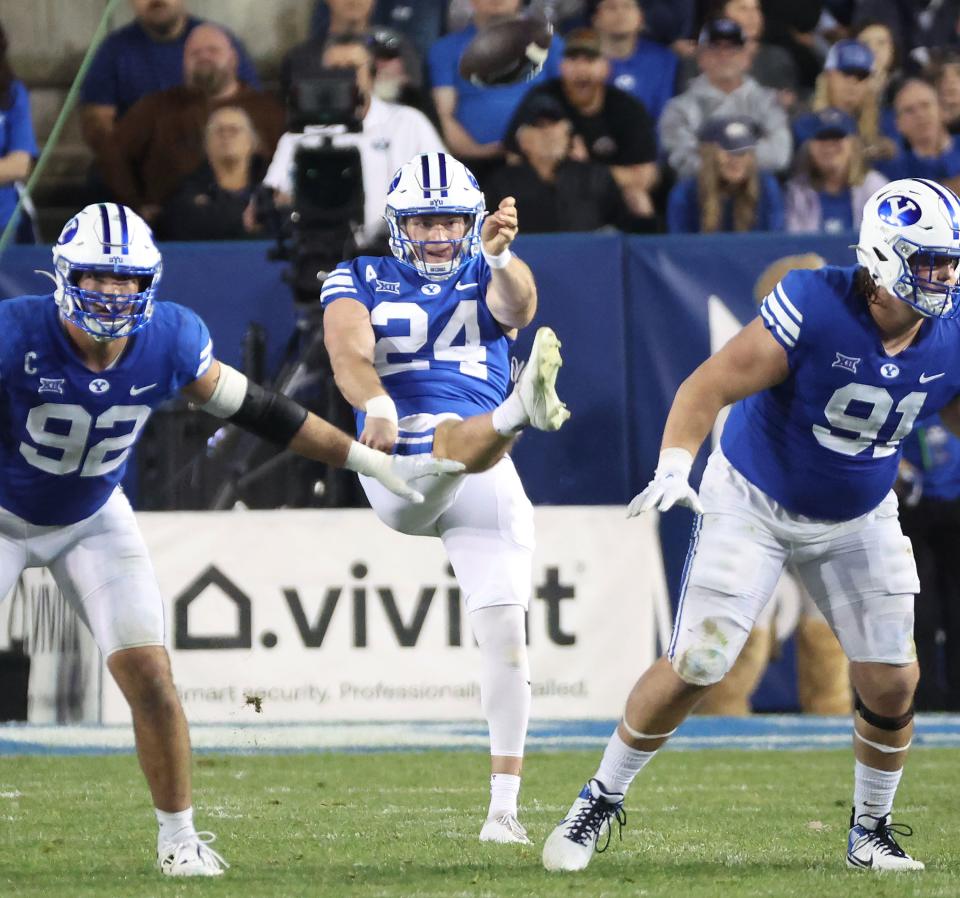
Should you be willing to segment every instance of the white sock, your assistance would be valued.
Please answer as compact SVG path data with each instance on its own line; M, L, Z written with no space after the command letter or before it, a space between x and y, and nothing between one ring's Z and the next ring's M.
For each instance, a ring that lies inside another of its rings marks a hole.
M867 817L860 821L860 815L870 815L870 817L882 817L892 811L895 794L902 776L902 770L892 771L883 771L869 767L857 760L855 764L854 813L854 824L858 823L866 829L875 829L875 823Z
M495 430L502 436L510 436L514 435L529 424L529 419L519 397L518 391L514 389L506 399L492 412L492 424Z
M158 847L172 842L178 843L195 834L193 819L193 808L191 807L183 811L170 813L155 809L157 820L159 824L158 841Z
M493 817L503 813L508 813L517 816L518 798L521 780L521 776L501 773L491 774L490 787L491 796L488 817Z
M608 743L595 777L609 792L626 794L634 778L653 757L656 752L644 752L626 745L615 729Z

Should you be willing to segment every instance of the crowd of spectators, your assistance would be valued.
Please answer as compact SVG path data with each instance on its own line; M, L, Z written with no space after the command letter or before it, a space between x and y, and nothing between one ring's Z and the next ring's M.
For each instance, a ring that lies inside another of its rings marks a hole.
M288 130L288 109L303 81L334 67L354 72L361 131L335 135L332 146L358 147L365 199L360 242L374 243L382 234L380 215L390 174L412 154L445 148L475 170L492 209L503 195L516 195L525 232L611 228L639 232L709 232L755 230L834 233L856 228L863 199L888 179L923 176L957 188L960 172L960 0L916 4L907 0L567 0L315 0L309 36L286 51L277 83L261 78L231 23L204 22L191 12L188 0L130 0L134 21L110 34L97 53L81 87L80 130L95 160L87 177L92 196L126 202L149 220L164 239L236 239L264 233L254 213L254 193L268 189L279 207L296 203L294 164L297 150L331 141L316 129ZM556 33L544 67L530 82L485 88L460 77L458 59L480 28L521 13L552 16ZM32 129L28 91L10 70L5 37L0 29L0 225L9 219L38 150ZM17 236L31 240L30 221L24 217Z

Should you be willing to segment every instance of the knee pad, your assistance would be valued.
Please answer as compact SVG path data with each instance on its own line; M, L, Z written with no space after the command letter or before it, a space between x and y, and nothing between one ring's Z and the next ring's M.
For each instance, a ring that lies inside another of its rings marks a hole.
M699 617L684 610L679 617L676 625L678 629L669 657L674 670L680 678L690 685L707 686L717 683L728 673L741 651L750 631L731 617L715 614Z
M908 726L914 718L915 710L913 702L904 714L894 717L889 717L878 714L867 708L858 694L854 692L854 704L855 710L865 722L879 729L887 731L898 731Z
M513 671L520 671L529 680L529 666L526 642L526 628L525 611L521 605L500 605L479 608L470 613L469 620L480 650L485 670L491 668Z
M516 604L480 608L470 613L470 622L481 651L481 705L489 726L491 754L495 756L523 757L523 753L531 700L530 675L526 644L524 609Z
M680 678L690 685L701 686L708 686L720 682L732 666L723 651L719 648L707 645L695 645L687 649L681 654L676 654L670 659L674 670Z

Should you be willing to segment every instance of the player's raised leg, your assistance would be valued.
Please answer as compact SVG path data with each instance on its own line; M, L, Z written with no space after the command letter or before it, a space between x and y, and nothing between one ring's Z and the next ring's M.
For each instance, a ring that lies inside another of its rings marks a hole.
M527 427L545 431L557 431L570 416L569 410L556 393L556 379L563 361L560 352L561 343L549 327L540 327L537 332L531 352L512 392L498 407L488 414L477 415L461 420L448 420L438 425L433 445L433 455L465 463L468 474L487 470L497 463L509 449L517 435Z

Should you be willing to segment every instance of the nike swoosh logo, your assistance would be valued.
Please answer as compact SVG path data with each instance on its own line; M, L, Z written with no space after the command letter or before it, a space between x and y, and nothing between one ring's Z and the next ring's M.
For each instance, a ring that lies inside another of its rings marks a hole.
M150 390L156 387L157 383L152 384L140 387L135 386L131 386L129 392L130 396L136 396L142 393Z
M922 385L923 384L945 376L945 372L941 372L933 375L929 375L929 376L924 373L920 374L919 381Z
M464 284L458 283L455 285L455 289L459 291L464 290L470 289L478 286L477 282Z

